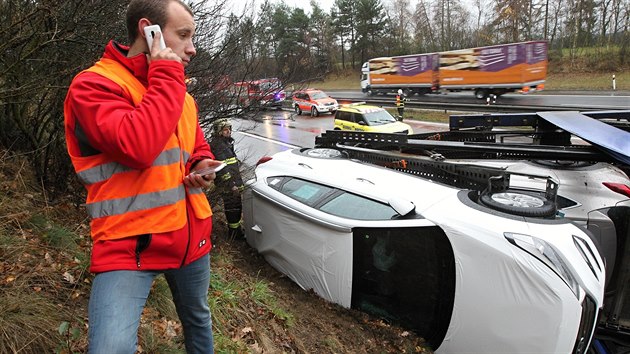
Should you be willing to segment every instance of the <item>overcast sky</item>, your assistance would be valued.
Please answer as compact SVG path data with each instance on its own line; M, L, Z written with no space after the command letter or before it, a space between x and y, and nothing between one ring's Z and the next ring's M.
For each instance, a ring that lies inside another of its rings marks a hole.
M289 6L293 8L295 7L299 7L305 10L305 12L310 14L311 10L310 1L312 0L268 0L272 3L279 3L283 1ZM319 5L326 13L330 13L330 11L335 1L336 0L315 0ZM242 6L246 3L251 3L251 1L255 1L255 8L258 9L262 0L231 0L230 3ZM461 2L469 8L471 8L472 1L468 0L465 0ZM393 0L382 0L382 4L386 6L390 6ZM489 0L484 0L482 4L487 2Z
M271 3L279 3L282 1L286 4L292 8L299 7L303 9L307 13L311 12L310 0L274 0L270 0ZM328 14L333 5L335 0L315 0L323 10ZM231 3L242 6L244 4L252 1L242 0L232 0ZM256 2L255 7L258 9L263 0L255 0Z
M285 3L291 7L299 7L303 8L307 12L311 12L310 0L284 0ZM323 10L328 13L333 5L335 0L315 0ZM282 0L272 0L272 2L279 2Z

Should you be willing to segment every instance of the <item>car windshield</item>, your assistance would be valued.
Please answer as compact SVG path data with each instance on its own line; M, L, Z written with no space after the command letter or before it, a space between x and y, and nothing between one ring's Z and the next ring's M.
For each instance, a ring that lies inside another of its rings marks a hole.
M365 120L369 126L381 125L396 122L396 119L389 114L390 113L383 109L379 109L377 110L369 111L364 113Z
M315 92L311 94L311 96L313 100L320 99L324 99L328 97L329 96L325 93L320 91L321 92Z

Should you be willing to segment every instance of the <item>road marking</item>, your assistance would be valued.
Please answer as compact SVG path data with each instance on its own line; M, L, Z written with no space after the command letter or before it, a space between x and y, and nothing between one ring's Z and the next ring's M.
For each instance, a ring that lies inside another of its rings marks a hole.
M622 95L617 95L613 94L609 95L568 95L556 94L558 95L552 94L544 94L540 95L535 95L538 97L546 97L544 96L553 97L568 97L575 98L579 97L598 98L623 98L630 97L630 96L621 94Z
M236 132L237 134L241 134L252 138L264 141L269 142L286 147L291 148L300 148L302 147L298 146L281 142L271 139L267 138L254 134L243 132Z
M584 105L583 108L589 107L592 108L606 108L609 110L624 110L628 108L628 107L615 106L607 105ZM560 106L566 106L573 107L573 105L569 104L560 104Z

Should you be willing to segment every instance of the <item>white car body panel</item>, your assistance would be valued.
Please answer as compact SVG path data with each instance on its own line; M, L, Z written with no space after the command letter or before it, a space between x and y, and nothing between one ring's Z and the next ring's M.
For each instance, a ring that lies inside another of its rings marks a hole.
M244 205L244 227L248 242L276 269L287 275L304 289L312 289L323 298L346 307L351 307L353 272L353 246L352 229L356 227L424 227L436 225L443 230L451 244L455 260L455 297L450 324L437 353L553 353L570 352L574 346L582 312L581 304L587 295L601 308L603 301L604 269L590 270L574 244L573 237L578 237L595 250L595 245L581 229L567 221L539 222L531 219L492 212L463 203L459 189L387 169L341 159L326 159L310 158L287 151L274 155L273 160L259 166L256 171L257 179L248 182ZM291 176L328 185L385 202L389 199L411 202L422 217L397 220L353 220L335 216L309 207L268 186L267 177ZM559 276L540 260L507 241L505 232L534 236L553 245L576 278L579 289L577 296ZM596 251L593 260L604 265Z

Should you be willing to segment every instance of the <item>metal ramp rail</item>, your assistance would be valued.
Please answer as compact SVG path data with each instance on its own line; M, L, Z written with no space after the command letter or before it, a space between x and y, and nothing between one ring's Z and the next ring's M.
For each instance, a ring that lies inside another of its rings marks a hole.
M437 160L442 159L502 159L592 161L615 162L614 158L606 154L595 147L588 145L572 145L566 146L500 142L497 136L506 133L496 132L466 132L462 134L450 132L441 132L424 134L408 135L385 133L374 133L336 130L329 130L316 137L315 145L321 147L339 147L354 146L386 151L397 151L401 153L432 157Z

